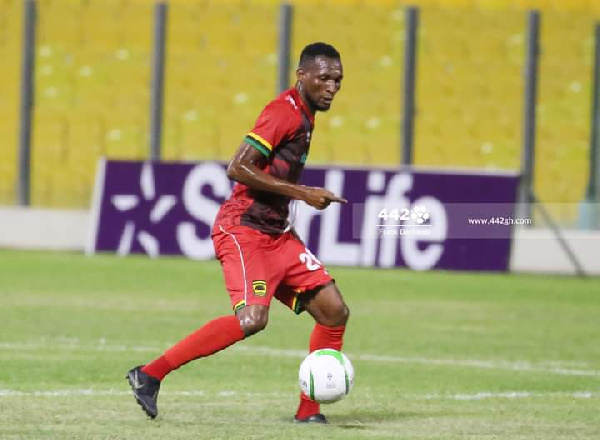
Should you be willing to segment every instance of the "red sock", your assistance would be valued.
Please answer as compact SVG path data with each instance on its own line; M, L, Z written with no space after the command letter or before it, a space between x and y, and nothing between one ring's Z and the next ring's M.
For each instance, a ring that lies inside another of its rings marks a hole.
M309 351L312 352L319 349L330 348L335 349L339 351L342 348L345 326L333 327L324 326L316 323L310 338L310 346ZM320 412L320 407L319 403L309 399L304 393L300 393L300 403L296 414L296 418L303 419Z
M157 379L162 380L166 374L173 370L173 369L166 359L164 355L161 356L152 362L142 367L141 371Z
M237 317L235 316L225 316L215 319L207 323L202 327L179 342L165 352L163 356L148 364L142 368L143 372L161 380L170 372L193 360L203 357L209 356L241 340L245 337Z

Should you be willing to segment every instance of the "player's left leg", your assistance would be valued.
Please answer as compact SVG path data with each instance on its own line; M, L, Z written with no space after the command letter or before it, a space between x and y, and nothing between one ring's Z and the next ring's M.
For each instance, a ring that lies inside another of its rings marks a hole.
M264 329L267 325L269 305L273 294L270 287L279 285L280 279L276 262L270 261L269 256L264 250L274 239L248 228L232 228L213 237L216 254L222 265L226 287L236 316L221 316L206 323L167 350L162 355L146 365L136 367L129 371L127 376L137 401L149 417L154 418L158 415L157 398L161 382L167 374L196 359L208 357Z

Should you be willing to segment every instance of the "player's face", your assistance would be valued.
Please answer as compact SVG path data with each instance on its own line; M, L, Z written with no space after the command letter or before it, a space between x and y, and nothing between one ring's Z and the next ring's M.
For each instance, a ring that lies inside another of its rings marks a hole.
M335 96L341 87L341 82L343 78L343 68L340 60L319 55L308 65L298 69L297 74L298 79L302 84L304 95L309 105L313 111L328 111Z

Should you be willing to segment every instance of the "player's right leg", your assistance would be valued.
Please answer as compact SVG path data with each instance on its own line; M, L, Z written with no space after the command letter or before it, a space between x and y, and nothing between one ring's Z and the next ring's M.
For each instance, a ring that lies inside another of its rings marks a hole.
M285 304L298 314L305 309L315 320L315 325L310 337L309 352L325 348L332 348L341 351L349 310L333 279L323 265L308 249L304 244L290 233L281 257L289 261L283 283L286 288L280 287L276 295L277 299ZM327 423L326 418L320 412L320 405L301 392L299 405L294 418L295 422L322 423Z
M319 349L330 348L341 351L343 343L343 338L349 316L349 309L335 283L332 281L313 291L300 296L302 306L316 321L310 337L309 353ZM313 423L327 423L326 419L320 412L320 405L316 402L311 400L301 392L300 403L296 412L295 421Z
M263 254L259 236L255 236L243 228L244 233L236 233L223 231L221 235L213 237L217 256L222 265L226 286L236 316L221 316L207 323L164 352L164 354L148 364L130 370L126 376L132 388L135 398L147 415L154 419L157 414L157 400L160 383L166 375L193 360L209 356L228 347L237 342L264 329L267 325L269 305L272 297L270 286L275 286L278 282L268 275L269 271Z

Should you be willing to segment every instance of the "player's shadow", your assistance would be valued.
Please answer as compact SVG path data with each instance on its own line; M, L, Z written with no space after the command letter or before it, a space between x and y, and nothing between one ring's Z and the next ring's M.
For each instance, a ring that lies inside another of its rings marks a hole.
M380 410L360 410L338 415L332 416L330 420L331 425L337 428L353 430L362 430L369 429L370 425L383 422L398 421L420 418L429 418L437 414L427 411L415 411L411 412L407 411L390 411L388 408Z

